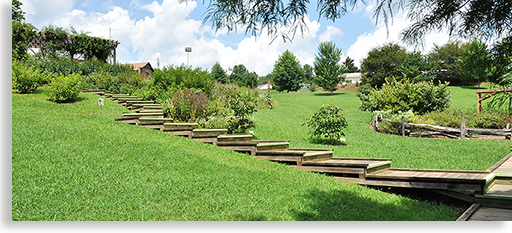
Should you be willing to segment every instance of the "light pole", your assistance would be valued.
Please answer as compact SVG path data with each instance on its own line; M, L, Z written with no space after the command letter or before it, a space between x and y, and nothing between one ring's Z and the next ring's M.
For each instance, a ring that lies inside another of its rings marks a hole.
M192 52L192 48L191 47L187 47L186 46L185 51L187 54L187 66L189 66L189 53Z

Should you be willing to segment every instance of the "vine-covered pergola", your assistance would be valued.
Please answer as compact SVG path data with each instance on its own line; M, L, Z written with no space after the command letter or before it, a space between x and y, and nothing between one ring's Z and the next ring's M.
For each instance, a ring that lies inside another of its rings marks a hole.
M47 54L58 51L65 54L71 58L75 58L75 55L79 55L83 59L90 59L94 57L105 62L109 57L113 58L113 63L116 63L116 49L120 42L112 40L89 36L85 34L72 35L55 33L51 31L49 32L39 32L34 36L29 39L29 50L36 54L38 54L32 49L40 49L40 57L45 58L49 55Z

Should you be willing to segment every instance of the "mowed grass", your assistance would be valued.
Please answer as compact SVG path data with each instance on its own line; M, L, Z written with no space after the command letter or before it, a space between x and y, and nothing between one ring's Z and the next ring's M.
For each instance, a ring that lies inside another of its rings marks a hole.
M278 108L271 110L260 110L254 114L257 124L254 132L259 140L290 140L290 148L331 148L335 150L335 157L368 158L393 158L392 167L399 168L432 169L477 170L485 170L510 153L511 142L503 140L458 140L402 137L395 135L389 135L373 131L369 127L371 113L359 110L360 101L355 93L336 93L332 96L328 93L281 93L273 91L273 96L279 103ZM349 127L345 130L347 146L331 146L315 144L309 140L307 127L301 125L305 120L313 115L316 110L320 108L322 104L334 104L344 110ZM475 88L450 87L452 91L452 106L463 108L476 108L476 99Z
M322 175L298 170L289 166L258 159L242 154L153 130L114 121L114 117L120 117L125 108L107 99L101 115L97 103L98 95L82 94L82 101L66 104L56 104L47 101L44 95L38 93L27 95L12 94L12 221L114 221L129 220L133 221L152 220L160 221L175 220L374 220L455 220L459 214L458 210L448 206L419 201L347 183ZM330 97L312 95L276 94L281 106L275 110L283 121L281 125L292 124L283 114L292 113L289 117L302 118L296 113L303 110L306 116L321 102L327 101ZM300 145L300 135L272 125L264 126L261 117L272 112L259 111L258 136L268 127L276 127L277 132L273 134L292 140L292 146ZM357 123L364 128L366 119L360 119L356 124L353 119L362 114L349 110L351 126L348 147L336 148L338 155L348 148L354 147ZM323 101L310 101L307 110L290 106L295 95L300 99L318 98ZM341 95L334 98L339 101L348 96ZM285 134L277 134L282 131L293 134L295 138ZM368 136L372 134L362 129ZM366 148L358 150L370 151Z

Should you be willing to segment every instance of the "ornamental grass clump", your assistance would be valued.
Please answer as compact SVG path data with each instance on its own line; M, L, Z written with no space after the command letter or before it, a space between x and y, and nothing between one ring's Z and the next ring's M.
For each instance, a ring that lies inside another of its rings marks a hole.
M309 134L313 140L323 143L327 143L335 145L344 144L344 140L340 137L345 135L342 131L349 126L343 113L341 108L331 104L328 105L324 104L320 109L316 111L312 117L302 124L310 128L309 130Z

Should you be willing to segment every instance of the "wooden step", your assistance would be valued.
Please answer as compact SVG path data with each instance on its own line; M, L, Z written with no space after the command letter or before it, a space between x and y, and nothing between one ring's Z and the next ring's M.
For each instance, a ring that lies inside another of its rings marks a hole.
M228 129L193 129L191 135L190 133L189 139L196 141L200 141L200 142L213 144L216 139L219 135L227 134Z
M123 113L123 117L128 118L139 118L143 117L152 118L163 118L164 116L165 115L161 112L153 113L137 113L129 112L127 113Z
M269 150L284 150L289 148L289 141L285 142L278 142L262 143L258 143L256 147L256 152L260 151Z
M305 157L307 161L308 160L319 160L324 159L331 158L333 154L333 149L286 149L284 150L264 150L256 151L255 156L257 158L264 159L272 161L281 162L295 163L297 165L301 165Z
M495 175L494 182L488 182L487 189L485 194L475 194L475 203L478 203L485 207L500 208L512 209L512 174L498 174L492 173Z
M251 141L252 139L252 135L250 134L226 134L224 135L220 135L218 136L216 141L214 144L216 146L219 141L222 145L222 143L231 142L244 142Z
M154 101L138 100L127 100L127 101L120 103L124 106L128 108L132 108L130 107L134 104L152 104L156 103Z
M360 179L365 179L368 174L372 173L376 173L379 171L390 169L389 168L391 164L391 159L372 159L350 158L340 158L318 159L308 160L307 158L302 162L302 166L296 166L297 169L307 171L323 173L328 173L333 175L338 176L352 177Z
M119 97L111 99L113 100L113 101L118 103L121 104L125 103L126 101L130 101L130 100L134 101L137 100L141 100L137 97L135 96L126 96L122 97Z
M165 132L173 134L173 135L190 137L193 129L197 129L198 125L197 123L164 123L162 130L162 132Z
M276 143L289 143L289 141L265 141L261 140L241 141L220 141L216 140L216 145L223 148L233 150L238 152L242 152L246 153L247 152L251 153L252 157L256 155L256 149L257 145L261 144Z
M172 123L174 119L170 118L149 118L145 117L143 118L139 118L137 124L135 125L139 125L147 128L156 129L161 131L162 130L165 123Z
M437 170L407 169L388 169L388 170L378 173L366 175L366 180L360 183L365 184L379 186L404 187L432 189L472 190L479 194L484 194L494 182L496 175L485 171L469 171L447 170Z

